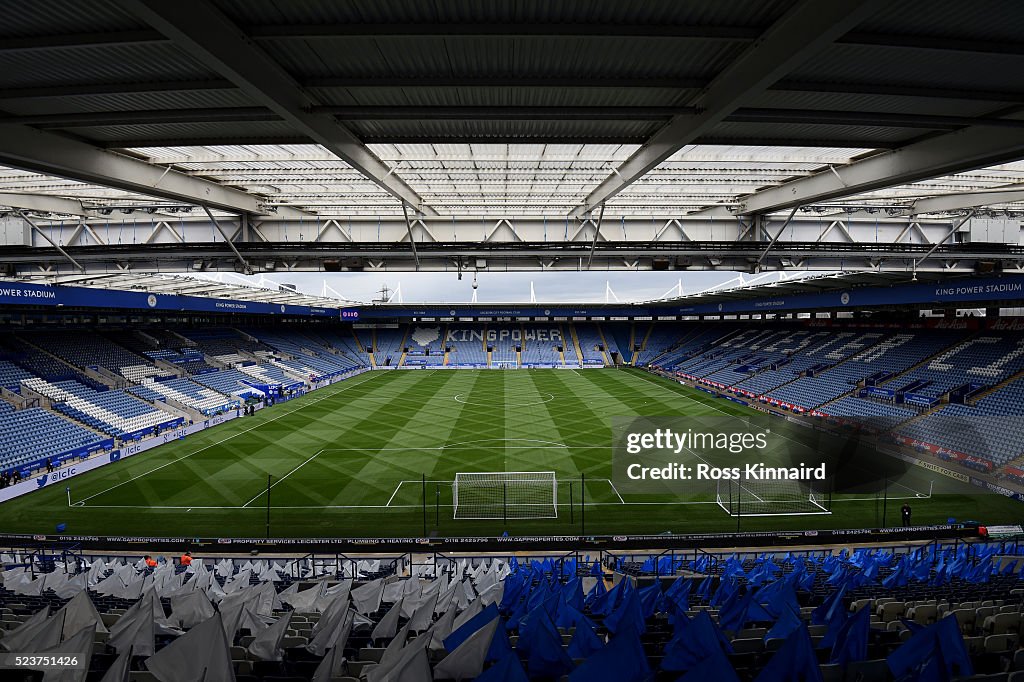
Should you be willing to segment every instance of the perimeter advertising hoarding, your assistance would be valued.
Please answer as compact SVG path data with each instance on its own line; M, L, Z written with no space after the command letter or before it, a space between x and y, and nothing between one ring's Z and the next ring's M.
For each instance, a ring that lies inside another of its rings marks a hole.
M978 538L978 527L970 524L940 524L928 526L792 531L777 531L672 535L623 535L613 536L591 535L548 536L406 537L347 538L337 537L299 538L220 538L11 534L0 535L0 539L7 547L28 546L38 547L40 543L76 543L82 550L168 552L194 551L217 552L240 552L257 550L264 554L275 551L284 553L307 552L418 552L442 551L451 552L496 552L565 549L569 551L581 550L672 549L756 547L847 544L853 542L886 542L964 538Z

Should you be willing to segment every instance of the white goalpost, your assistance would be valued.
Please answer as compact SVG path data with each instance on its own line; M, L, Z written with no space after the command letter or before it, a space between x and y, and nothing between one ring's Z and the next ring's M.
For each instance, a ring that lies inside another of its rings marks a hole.
M831 495L823 488L816 488L807 482L785 480L727 481L719 480L716 492L716 502L729 516L778 516L823 515L831 514Z
M557 481L554 471L530 472L457 472L453 484L454 519L532 519L557 518Z

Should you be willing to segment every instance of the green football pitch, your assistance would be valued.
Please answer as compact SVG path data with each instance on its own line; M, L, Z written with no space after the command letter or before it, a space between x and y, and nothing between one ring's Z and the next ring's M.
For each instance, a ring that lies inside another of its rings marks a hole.
M912 500L915 524L945 523L948 517L992 523L1019 522L1022 506L998 495L971 494L942 476L914 467L887 489L885 503L879 493L832 495L830 515L732 518L715 501L714 489L670 495L621 493L611 481L612 418L646 415L749 418L753 410L637 370L436 370L369 372L268 409L71 479L70 502L64 486L53 486L0 505L0 530L19 533L52 533L56 524L65 523L69 534L192 537L265 537L269 480L271 537L419 537L425 531L440 536L522 535L639 534L876 527L886 509L888 525L896 525L902 500ZM513 472L554 471L557 481L557 517L538 519L460 519L453 512L453 482L458 472ZM806 428L772 420L795 451L812 448Z

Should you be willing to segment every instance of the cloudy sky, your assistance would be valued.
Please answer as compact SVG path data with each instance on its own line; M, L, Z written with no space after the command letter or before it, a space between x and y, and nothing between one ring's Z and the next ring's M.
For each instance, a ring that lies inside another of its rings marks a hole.
M661 298L682 280L684 293L693 293L735 278L736 273L720 272L542 272L520 273L481 272L478 276L478 301L483 302L526 302L530 300L530 285L533 281L537 302L599 302L605 300L606 281L621 302L640 301ZM365 273L311 273L273 274L273 282L294 284L304 293L321 295L325 281L340 296L350 300L366 302L376 297L381 287L386 284L393 291L400 286L402 301L407 302L469 302L472 298L472 274L464 275L460 282L455 273L417 273L413 272ZM242 283L240 277L225 280L229 282ZM259 277L247 278L253 285L259 281Z

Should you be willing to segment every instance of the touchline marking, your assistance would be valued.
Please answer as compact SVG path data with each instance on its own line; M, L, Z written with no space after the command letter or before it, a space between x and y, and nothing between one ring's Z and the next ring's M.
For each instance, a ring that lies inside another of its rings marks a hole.
M222 506L150 506L128 505L91 505L88 509L182 510L187 509L212 510L230 510L263 511L262 507ZM422 509L422 504L377 505L335 505L273 506L274 510L322 510L333 509L346 510L369 509ZM602 506L677 506L700 505L718 505L716 501L697 500L695 501L667 501L597 502L589 501L584 504L591 507ZM557 502L558 507L569 507L569 502ZM454 504L446 503L438 506L446 508L453 508ZM415 480L411 483L420 483ZM573 502L574 506L580 503Z
M245 508L254 501L271 490L293 473L325 451L321 449L308 458L300 464L295 467L282 477L273 482L268 488L263 490L243 505L242 508Z
M203 447L190 453L135 476L102 491L79 500L76 506L84 506L85 502L148 475L165 467L174 464L206 450L221 444L250 431L261 427L299 410L304 409L323 400L333 397L356 385L360 385L368 381L364 380L356 384L350 383L333 393L321 397L255 425L221 440ZM366 372L368 379L376 376L371 372Z

